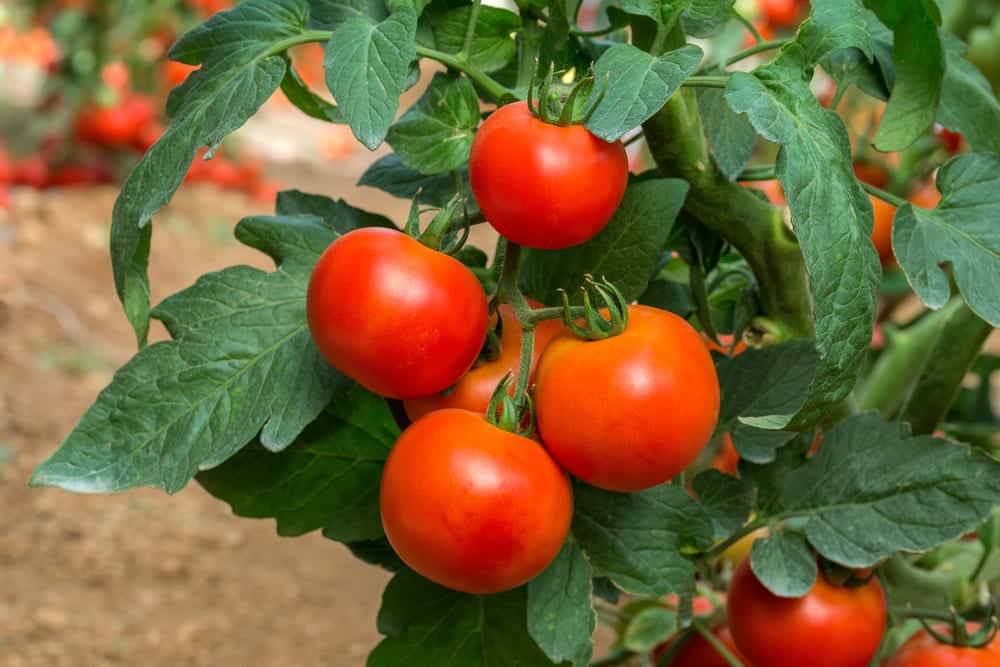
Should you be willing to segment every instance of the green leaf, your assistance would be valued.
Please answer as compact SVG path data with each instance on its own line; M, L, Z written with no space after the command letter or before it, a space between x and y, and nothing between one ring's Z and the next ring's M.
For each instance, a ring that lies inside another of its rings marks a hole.
M742 459L758 463L772 461L778 448L783 447L797 435L794 431L776 430L769 430L752 426L741 422L735 425L730 433L735 449Z
M734 434L749 426L768 429L780 429L801 407L814 376L818 356L811 341L798 340L759 349L749 349L733 358L717 357L717 369L722 399L717 431L728 431ZM749 447L743 449L735 436L734 443L742 456L756 462L772 460L774 451L760 452ZM790 436L779 444L788 441Z
M172 493L181 489L198 472L221 464L259 434L263 445L274 451L286 448L348 382L323 361L313 345L306 324L305 295L309 272L321 249L337 236L333 230L316 220L250 218L237 226L237 237L249 245L267 250L281 265L272 273L240 265L204 276L193 286L165 300L154 312L175 339L143 349L115 374L114 378L55 453L35 470L30 483L89 493L116 492L140 486L160 487Z
M712 157L719 168L728 179L734 180L747 165L755 147L757 139L756 131L744 115L735 113L726 102L722 91L717 89L699 88L696 93L705 133L708 140Z
M467 161L475 132L479 122L479 100L474 87L467 78L455 74L437 73L420 100L403 115L390 129L387 140L398 155L405 166L425 174L435 174L455 170Z
M740 479L709 468L693 479L693 488L700 503L711 518L715 539L727 537L732 534L744 524L750 515L753 498L753 489Z
M913 289L924 303L933 308L938 308L947 303L951 290L948 276L938 264L950 261L958 288L971 310L995 327L1000 326L1000 238L997 233L997 220L1000 215L1000 156L989 154L967 154L952 159L937 174L937 185L942 193L942 198L936 209L924 209L908 203L897 211L893 226L893 246L897 259Z
M774 62L750 74L735 72L727 85L726 98L734 110L744 113L762 136L781 145L775 169L790 204L793 227L805 260L813 294L816 346L822 356L806 402L794 420L802 426L814 421L830 407L846 397L858 379L870 341L881 268L869 235L873 226L870 200L855 178L847 132L839 116L820 107L803 72L811 70L804 51L795 43L785 47ZM787 422L770 424L769 428L782 428Z
M547 667L553 665L528 636L526 628L526 596L523 588L492 596L474 596L443 588L408 570L403 570L390 581L385 591L378 617L378 629L385 637L368 658L367 667Z
M340 110L333 104L314 93L302 80L295 69L289 64L281 85L281 89L287 99L299 109L309 116L324 121L341 124L347 122Z
M387 17L386 3L382 0L309 0L309 27L317 29L334 30L349 19L357 17L366 17L376 22L381 21Z
M189 31L171 48L170 59L203 66L171 92L167 107L171 120L170 126L160 139L145 155L125 181L114 207L111 232L111 258L116 289L141 348L147 340L150 308L147 266L151 239L150 221L154 213L169 201L180 185L200 146L206 145L213 149L229 134L244 124L275 91L285 76L287 65L282 52L304 35L307 6L304 0L248 0L230 10L218 13L204 24Z
M584 244L557 251L526 250L522 273L522 282L527 294L545 303L557 303L559 288L574 290L582 283L586 274L605 277L619 288L629 301L637 299L644 291L653 273L689 187L686 182L678 179L654 179L632 184L627 189L620 205L608 225L596 236Z
M644 653L650 651L671 636L677 627L677 617L675 613L659 605L651 605L643 609L632 618L625 630L622 640L624 647L628 650L638 653Z
M946 66L940 103L937 114L937 120L948 129L961 133L967 142L978 151L1000 153L1000 134L994 130L1000 126L1000 106L989 83L976 67L962 57L966 47L961 41L950 35L942 33L946 58Z
M528 632L541 649L553 662L560 663L566 661L578 666L588 665L593 652L592 635L596 627L596 617L591 597L593 590L591 566L574 540L570 537L556 558L545 571L528 584L527 619Z
M372 150L378 147L385 137L397 110L401 93L405 90L411 63L416 57L415 42L416 17L411 8L404 7L378 23L366 17L358 16L346 20L336 30L326 46L324 62L327 85L357 139Z
M806 49L806 57L809 62L816 63L821 61L824 57L844 49L856 48L871 62L873 55L873 47L870 25L871 15L862 5L861 0L811 0L809 19L803 22L795 40Z
M497 7L482 5L477 18L475 33L468 56L470 64L486 73L494 72L501 69L513 60L517 52L517 45L512 35L520 28L521 21L516 13ZM464 46L465 35L471 10L470 6L466 5L441 11L432 6L422 19L421 42L430 47L449 54L458 54Z
M652 19L662 25L671 18L677 10L689 4L691 0L613 0L609 5L619 9L626 14L638 16L645 16Z
M597 84L591 96L593 106L603 90L603 97L592 110L585 126L597 136L608 141L614 141L658 112L686 78L692 74L701 62L702 52L697 46L689 45L656 57L631 45L621 44L610 47L593 65Z
M896 551L921 552L971 531L1000 504L1000 463L975 449L927 436L909 437L906 425L885 422L875 414L861 414L840 422L827 433L816 455L800 466L781 475L781 487L767 513L802 520L802 528L810 544L824 557L847 567L868 567Z
M293 445L276 454L256 444L246 447L219 467L198 474L197 480L208 492L230 504L235 515L253 518L275 518L279 536L296 536L322 528L326 537L347 542L373 540L384 536L379 515L378 490L384 461L400 432L383 399L356 387L339 395L327 411L302 434Z
M403 570L406 566L399 558L386 539L369 540L345 543L345 545L357 559L369 564L375 565L393 573Z
M804 536L799 532L784 530L772 532L766 537L755 540L751 548L751 568L758 579L766 588L779 597L790 598L802 597L810 591L816 579L818 572L817 561Z
M718 32L732 17L735 0L690 0L690 5L682 16L685 31L690 35L697 37L709 37Z
M683 554L703 550L711 545L713 537L712 522L705 510L679 486L665 484L637 493L616 493L602 490L579 483L574 488L575 512L572 527L573 534L595 568L624 590L642 595L659 596L667 593L686 589L694 575L694 563Z
M405 166L398 154L392 153L375 161L361 176L358 185L371 187L384 191L393 196L410 200L420 191L421 202L436 206L443 206L456 192L456 180L452 173L427 176ZM471 190L469 186L467 169L463 167L460 171L463 194L471 195Z
M320 219L341 234L345 234L356 229L373 226L391 228L396 228L392 221L384 216L353 207L342 199L334 200L328 196L305 193L298 190L288 190L279 192L276 203L277 214L282 215L303 217L314 216Z
M694 312L695 306L690 288L685 284L669 280L655 279L649 283L646 289L637 299L640 304L670 311L682 317L686 318Z
M895 69L895 80L887 106L874 140L875 147L882 152L897 151L908 147L929 129L934 122L941 94L945 65L944 55L938 31L940 20L939 12L933 0L865 0L865 2L894 33L893 58Z

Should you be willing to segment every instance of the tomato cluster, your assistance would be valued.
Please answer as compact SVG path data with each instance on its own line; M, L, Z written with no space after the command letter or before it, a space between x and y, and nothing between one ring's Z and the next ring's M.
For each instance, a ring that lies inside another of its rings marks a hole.
M490 318L488 297L471 271L455 259L398 230L364 227L341 236L327 248L314 269L307 295L308 322L317 349L330 364L366 388L388 398L401 399L412 424L404 430L386 462L381 485L381 513L386 536L401 558L413 569L440 584L471 593L497 592L519 586L539 574L558 553L568 534L573 504L568 472L590 484L610 490L639 490L669 480L693 461L711 437L719 415L719 386L710 354L700 335L681 317L651 307L620 305L622 329L586 340L556 319L527 323L502 289L495 317ZM562 248L588 241L609 223L624 193L628 170L622 144L604 142L579 125L560 126L538 119L524 102L495 111L481 127L471 148L470 177L474 196L488 221L509 241L537 248ZM529 402L514 391L526 384L534 399L525 421L499 419L504 409L522 410ZM523 325L533 329L532 359L520 360ZM492 403L507 381L510 401ZM536 438L521 434L529 432L533 417L537 422ZM484 348L490 326L500 330ZM663 410L684 403L686 410Z

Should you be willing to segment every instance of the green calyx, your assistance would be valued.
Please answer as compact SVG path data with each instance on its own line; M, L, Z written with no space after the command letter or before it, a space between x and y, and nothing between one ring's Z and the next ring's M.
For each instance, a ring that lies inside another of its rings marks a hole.
M556 73L551 63L546 77L538 79L536 62L536 71L532 81L528 88L527 103L533 114L545 123L564 126L586 123L603 98L607 87L604 81L595 99L591 101L596 83L595 78L591 73L572 84L563 84L555 81Z
M533 405L529 394L525 391L519 400L511 396L510 392L513 373L508 371L494 390L487 408L486 421L499 429L529 438L534 432Z
M618 335L626 329L628 317L628 302L620 290L607 280L595 281L592 276L586 275L584 284L581 288L583 303L583 323L577 322L579 309L571 307L567 293L560 289L563 306L563 322L575 335L586 340L600 340ZM596 306L591 294L595 294L599 301ZM607 310L607 315L601 313L602 308Z
M419 204L420 190L412 201L404 232L417 240L422 244L432 249L452 256L461 249L469 237L471 224L465 198L457 192L441 209L427 208L421 209ZM456 237L453 233L453 223L460 206L464 215L461 230L461 234ZM419 228L421 214L437 210L437 212L422 233Z
M950 636L942 634L934 629L926 619L921 618L920 620L926 631L938 642L949 645L964 648L982 649L990 645L996 636L1000 627L995 611L995 602L991 599L986 620L973 632L969 632L966 625L966 620L960 616L953 607L951 611Z

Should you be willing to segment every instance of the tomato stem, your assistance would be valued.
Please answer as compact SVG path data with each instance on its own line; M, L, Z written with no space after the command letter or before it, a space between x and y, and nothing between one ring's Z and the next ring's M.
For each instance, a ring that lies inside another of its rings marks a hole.
M475 36L476 26L481 7L481 0L472 0L471 8L466 30L462 49L458 56L460 60L468 62L471 56L471 52L473 41Z
M519 95L483 72L477 67L450 54L426 47L418 44L415 49L418 56L435 60L454 70L463 72L474 82L478 84L496 101L500 101L506 98L520 99Z
M753 23L750 21L738 11L734 8L732 12L735 18L750 32L756 43L763 43L765 41Z
M863 181L859 181L862 187L870 194L898 208L907 203L908 202L904 199Z
M729 76L691 76L681 84L684 87L698 87L721 88L725 88L729 80Z
M728 66L760 53L781 48L792 40L787 39L781 39L770 41L763 41L759 40L755 45L737 53L725 60L725 65Z
M732 667L744 667L743 663L737 658L721 640L705 626L704 622L696 618L692 620L692 628L708 642L724 661Z

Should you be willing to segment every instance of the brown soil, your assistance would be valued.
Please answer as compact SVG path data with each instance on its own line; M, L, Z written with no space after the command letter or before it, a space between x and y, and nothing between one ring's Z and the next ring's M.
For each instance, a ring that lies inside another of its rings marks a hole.
M79 496L52 489L29 489L25 483L32 469L61 441L118 367L134 352L134 340L115 298L107 252L108 226L115 188L39 192L15 191L13 210L0 229L0 667L123 665L246 665L265 666L360 665L379 638L374 622L386 573L354 560L344 547L315 535L294 539L277 538L272 522L240 519L194 484L172 497L150 489L112 496ZM241 262L267 267L264 257L232 241L232 224L245 214L267 212L270 208L241 196L199 186L183 188L170 208L157 218L151 272L154 301L191 283L199 274ZM405 204L351 186L370 156L362 153L340 165L339 175L303 167L274 170L273 177L312 191L348 195L355 204L402 216Z

